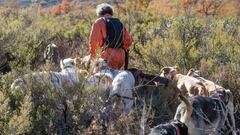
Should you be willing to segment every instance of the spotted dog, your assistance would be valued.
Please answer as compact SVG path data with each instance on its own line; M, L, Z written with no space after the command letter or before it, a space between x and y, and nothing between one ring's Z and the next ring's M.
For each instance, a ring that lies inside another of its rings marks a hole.
M226 89L212 81L208 80L204 78L199 75L199 71L196 70L192 68L192 69L189 70L187 74L189 76L191 76L199 80L204 84L210 95L214 94L215 93L217 92L215 91L220 89L225 91L228 96L228 100L227 107L230 117L230 119L228 119L229 123L228 125L230 125L229 128L230 126L235 133L236 128L235 127L234 108L233 101L233 97L232 92L228 89Z
M187 109L186 110L183 117L179 120L174 120L168 123L162 124L159 125L151 129L151 133L150 131L149 135L188 135L188 127L186 125L189 120L190 117L192 113L192 107L188 100L183 96L181 95L179 95L180 98L183 102Z
M193 109L192 114L187 124L186 124L189 130L189 134L192 135L218 134L217 135L224 133L221 130L225 128L225 124L227 115L227 108L226 108L228 100L228 94L223 90L217 90L214 94L209 97L205 96L198 96L190 97L189 100ZM174 119L179 120L183 118L185 111L186 113L186 108L184 104L183 103L178 106Z

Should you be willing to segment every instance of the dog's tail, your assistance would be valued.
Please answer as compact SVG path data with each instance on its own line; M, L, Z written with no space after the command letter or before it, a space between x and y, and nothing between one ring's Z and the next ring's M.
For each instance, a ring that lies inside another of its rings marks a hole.
M10 88L11 88L11 92L14 93L18 91L18 92L25 93L25 92L27 88L26 82L21 78L19 78L15 80L14 81L11 85Z
M15 89L16 88L20 85L24 84L24 83L23 79L20 78L15 80L14 81L11 85L11 89Z
M179 97L186 105L186 111L183 116L183 118L182 116L180 120L181 122L186 124L189 120L192 114L192 109L193 111L192 106L187 98L180 94Z

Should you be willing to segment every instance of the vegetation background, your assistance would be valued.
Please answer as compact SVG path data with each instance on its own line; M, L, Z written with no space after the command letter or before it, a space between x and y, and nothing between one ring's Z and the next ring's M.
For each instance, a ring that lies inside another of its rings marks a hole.
M80 87L76 90L66 90L64 96L45 87L31 89L25 94L14 93L10 90L10 86L13 80L31 71L37 71L48 70L53 67L45 66L43 59L43 54L44 50L49 43L54 43L62 47L65 51L63 57L70 57L81 56L87 54L88 48L88 38L92 25L96 18L95 9L96 5L105 1L89 2L71 1L63 0L61 4L51 7L53 8L44 9L37 3L26 7L22 7L11 0L5 5L0 6L0 51L1 65L7 62L5 55L7 52L16 57L10 64L12 71L7 74L0 75L0 134L89 134L92 132L85 128L81 117L89 104L89 101L95 101L94 107L97 108L100 104L98 97L94 94L96 90L88 90L88 88ZM193 68L199 69L202 76L232 91L234 95L235 115L238 133L240 133L240 113L239 111L240 99L239 93L240 83L240 1L239 0L128 0L119 3L115 2L112 3L115 10L114 16L119 17L126 26L132 36L134 42L130 50L130 67L135 67L143 70L148 73L159 73L162 67L177 65L181 67L182 73L186 73L188 69ZM154 93L160 96L153 97L149 95L153 100L146 99L147 107L142 106L139 111L136 110L133 118L136 122L132 124L132 133L139 134L149 133L149 127L173 118L174 108L169 108L168 101L174 98L168 96L164 99L160 92L169 91L173 96L172 88L161 88L153 88ZM127 126L118 121L116 121L114 130L111 130L112 134L124 134ZM158 121L154 121L157 111L159 116ZM149 105L150 103L156 106L155 110ZM92 130L97 130L97 127L93 127ZM178 103L175 96L174 102ZM147 111L152 109L155 111Z

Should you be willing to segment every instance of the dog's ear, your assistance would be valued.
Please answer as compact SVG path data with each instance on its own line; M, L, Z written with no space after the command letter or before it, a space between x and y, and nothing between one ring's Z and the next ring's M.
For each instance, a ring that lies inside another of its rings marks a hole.
M187 76L192 76L195 71L195 70L196 69L193 68L189 69L189 70L187 74Z
M191 68L190 70L189 68L189 71L194 72L196 71L195 68Z
M168 67L163 67L161 70L162 73L167 74L170 72L170 68Z
M178 66L174 66L174 69L178 72L182 71L180 70L182 69Z

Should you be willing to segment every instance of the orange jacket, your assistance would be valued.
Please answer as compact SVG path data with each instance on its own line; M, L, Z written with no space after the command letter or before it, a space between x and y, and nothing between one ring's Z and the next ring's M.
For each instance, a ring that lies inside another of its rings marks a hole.
M124 64L125 57L125 53L124 49L126 50L131 46L132 42L132 40L130 36L125 27L123 29L123 48L107 48L101 52L101 58L107 60L109 68L110 67L116 69L120 69ZM100 18L97 19L93 25L92 28L89 40L89 49L91 57L94 58L96 57L96 51L98 48L102 48L102 50L105 46L103 41L106 36L106 26L104 21L101 16ZM106 17L111 17L111 15L107 14L103 16Z

